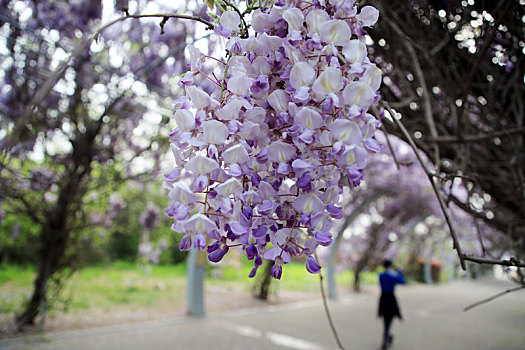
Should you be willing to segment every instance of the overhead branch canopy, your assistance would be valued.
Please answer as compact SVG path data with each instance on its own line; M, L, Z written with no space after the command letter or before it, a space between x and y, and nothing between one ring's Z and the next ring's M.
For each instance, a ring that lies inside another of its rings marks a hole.
M519 252L525 252L525 163L524 150L525 86L523 81L525 36L525 27L522 20L525 11L517 1L479 2L464 7L461 2L437 1L409 2L396 2L395 7L387 1L373 2L383 14L376 27L369 32L375 44L371 50L385 73L381 92L384 100L402 115L403 122L420 148L434 163L434 174L444 192L452 194L451 187L460 184L468 192L464 199L451 195L448 199L470 213L511 236ZM388 131L403 138L401 130L385 120Z

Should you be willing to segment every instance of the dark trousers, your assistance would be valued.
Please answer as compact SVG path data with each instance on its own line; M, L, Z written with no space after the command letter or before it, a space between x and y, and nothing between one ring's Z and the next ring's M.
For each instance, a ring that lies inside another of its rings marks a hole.
M383 347L385 348L389 345L391 336L390 335L390 330L394 316L392 315L383 315L384 326L383 341Z

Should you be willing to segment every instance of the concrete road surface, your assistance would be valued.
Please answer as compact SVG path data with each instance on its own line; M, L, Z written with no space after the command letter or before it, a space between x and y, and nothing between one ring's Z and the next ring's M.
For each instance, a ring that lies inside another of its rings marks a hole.
M32 336L0 341L0 349L14 349L56 350L121 349L129 350L142 349L285 349L308 350L337 349L337 345L329 328L321 300L304 302L231 312L199 319L185 318L74 331L48 333L40 336ZM450 284L435 286L418 285L402 286L397 289L398 297L405 321L393 325L394 342L392 349L418 350L449 349L525 350L525 288L466 312L461 311L465 306L515 286L507 281L483 280L479 281L456 281ZM379 349L382 323L375 317L378 291L374 290L364 294L345 296L329 304L337 330L345 349Z

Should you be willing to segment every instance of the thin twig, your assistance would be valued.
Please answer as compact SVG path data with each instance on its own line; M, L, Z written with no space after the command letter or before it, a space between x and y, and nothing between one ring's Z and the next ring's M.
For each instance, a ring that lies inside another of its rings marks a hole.
M241 30L240 37L243 38L248 38L248 26L244 18L243 13L241 13L238 7L234 4L228 1L225 1L226 5L230 6L239 16L242 23L241 27L245 29L243 30Z
M507 231L513 224L506 219L500 219L498 215L497 215L490 219L488 219L485 212L479 212L473 209L468 203L464 203L461 201L454 195L450 193L447 198L454 203L458 207L472 216L481 219L490 224L498 229L503 232Z
M413 150L418 160L426 174L430 182L438 200L442 211L445 217L453 242L453 247L456 251L458 255L462 269L466 271L466 266L464 260L464 255L463 253L453 225L447 209L434 180L433 174L429 171L420 155L416 145L410 134L406 129L403 124L396 116L397 113L393 111L390 107L386 105L385 107L391 115L394 122L400 129L409 144Z
M473 221L476 227L476 228L478 239L479 242L481 247L483 256L486 256L488 252L483 241L483 237L482 234L481 229L478 222L476 218L474 218Z
M321 272L319 272L320 288L322 296L323 304L328 321L339 349L344 350L345 350L341 342L337 332L335 328L335 325L331 316L327 302L326 294L325 294L323 282L323 277ZM316 253L315 252L315 257L318 262L319 260Z
M488 298L472 304L464 308L463 311L465 312L473 308L489 302L504 295L515 291L520 290L525 288L525 284L524 286L521 286L510 289L504 291L494 295Z
M424 115L432 137L437 138L438 134L436 125L433 114L430 92L429 92L425 78L425 75L418 59L418 56L412 44L407 40L402 40L412 58L416 75L423 90L424 110ZM434 163L436 167L436 172L439 173L440 161L440 153L438 145L433 145L434 151ZM383 18L400 37L406 37L401 28L392 21L387 18Z
M520 260L516 258L512 258L508 260L502 260L477 257L470 255L463 254L463 260L468 261L474 262L480 264L486 264L499 265L513 267L525 268L525 262Z
M382 130L385 136L387 143L387 145L393 158L395 164L398 171L400 170L400 165L396 155L390 141L388 136L389 136L388 132L383 123L381 126L381 130Z
M510 136L514 134L518 134L525 133L525 127L520 127L506 130L496 131L491 133L475 135L466 135L461 138L454 136L449 136L430 137L424 140L428 142L439 143L464 143L481 141L491 139L498 137Z
M383 123L382 122L380 127L384 134L387 142L387 145L393 158L395 164L398 171L400 170L400 164L395 153L392 145L389 138L389 134ZM379 121L381 119L380 116L379 112L376 106L372 106L373 111Z

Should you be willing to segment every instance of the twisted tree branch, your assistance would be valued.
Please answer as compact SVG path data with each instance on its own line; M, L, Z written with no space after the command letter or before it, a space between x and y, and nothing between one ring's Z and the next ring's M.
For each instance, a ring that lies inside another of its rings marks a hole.
M428 169L420 155L416 145L410 134L406 129L403 124L396 116L396 112L393 111L389 106L385 106L391 115L394 122L399 128L401 130L407 141L413 150L417 158L431 183L433 189L439 202L442 211L445 217L453 242L453 247L457 252L460 262L462 269L466 271L466 266L464 260L464 256L451 219L443 199L439 192L432 173Z

